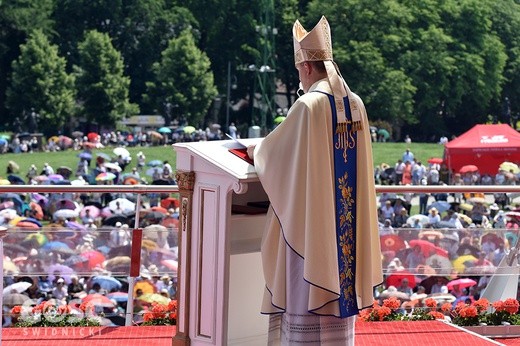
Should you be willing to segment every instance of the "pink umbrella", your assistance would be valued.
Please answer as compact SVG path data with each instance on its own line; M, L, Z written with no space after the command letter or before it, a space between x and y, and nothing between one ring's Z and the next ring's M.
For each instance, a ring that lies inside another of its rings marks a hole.
M166 267L171 270L175 271L176 272L178 268L178 263L176 260L170 259L166 259L168 260L162 260L161 263Z
M461 278L453 280L449 282L448 281L447 287L450 291L454 286L457 286L458 285L460 289L463 289L469 287L475 286L477 283L476 281L468 278Z
M67 209L74 210L78 207L77 206L72 200L66 199L61 199L56 202L55 205L57 209L58 210L63 209Z
M7 202L0 203L0 210L13 208L14 206L14 202L12 201L5 201Z
M88 205L90 206L86 206L81 210L80 215L81 217L85 217L86 215L88 209L89 211L89 216L93 218L100 216L101 212L101 210L95 206L93 205Z
M112 212L109 207L106 207L102 209L100 215L105 218L111 216L112 214Z

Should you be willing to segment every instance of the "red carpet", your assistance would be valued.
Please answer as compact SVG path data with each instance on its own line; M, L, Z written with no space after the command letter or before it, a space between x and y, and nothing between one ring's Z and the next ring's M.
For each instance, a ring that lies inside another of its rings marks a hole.
M175 326L133 326L129 327L87 327L65 328L4 328L2 331L2 346L18 345L29 346L54 346L61 345L88 346L122 345L127 346L171 346L172 342L172 338L175 333Z
M466 332L460 329L439 321L415 321L413 322L360 322L356 323L356 346L388 346L392 345L407 346L448 345L458 345L487 346L498 345L499 343Z
M40 328L3 328L2 333L2 346L49 346L64 345L87 346L123 345L128 346L171 346L172 338L175 333L175 326L161 326L153 327L134 326L128 327ZM356 322L356 346L409 346L452 345L490 346L495 345L520 346L520 338L490 340L468 333L460 329L438 321L418 321L414 322Z

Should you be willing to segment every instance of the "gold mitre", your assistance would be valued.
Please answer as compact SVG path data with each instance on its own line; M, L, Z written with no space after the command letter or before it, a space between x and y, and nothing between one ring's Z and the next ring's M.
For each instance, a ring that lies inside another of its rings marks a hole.
M298 20L294 23L293 28L294 51L295 57L295 65L305 61L318 61L333 60L330 26L326 18L323 15L320 20L310 32L307 32Z

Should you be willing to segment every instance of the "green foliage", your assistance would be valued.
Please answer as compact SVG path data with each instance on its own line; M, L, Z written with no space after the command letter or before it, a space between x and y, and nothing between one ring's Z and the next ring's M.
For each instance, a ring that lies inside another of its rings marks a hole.
M79 66L75 66L75 72L77 79L78 96L81 103L82 113L89 122L95 122L102 125L115 126L116 122L126 116L139 113L139 109L137 105L129 102L128 96L130 79L124 75L124 64L120 53L114 48L108 35L95 31L89 31L78 47L80 56Z
M386 121L391 125L395 138L400 139L404 133L414 133L414 137L423 139L461 133L476 123L495 121L509 122L520 117L520 19L520 3L516 0L343 0L264 0L257 2L242 0L190 0L186 1L154 0L115 1L111 0L11 0L0 2L0 112L5 130L17 130L13 122L27 123L18 110L9 108L6 112L6 90L14 80L12 76L12 62L19 59L20 46L34 29L42 30L51 44L59 45L59 56L66 57L66 71L70 73L75 65L80 67L96 55L80 51L80 45L91 30L106 34L110 42L100 56L98 80L92 80L87 92L86 77L81 74L81 92L76 100L89 120L112 126L122 115L137 113L137 104L145 114L165 114L166 96L181 108L175 108L172 116L178 116L180 111L199 120L208 113L206 103L202 103L203 109L195 110L185 106L195 92L188 87L174 96L161 94L165 84L182 82L193 77L191 72L184 73L188 65L174 69L175 74L157 76L157 65L164 65L163 53L169 48L171 40L181 39L181 32L188 29L193 36L193 46L205 54L211 65L202 69L210 72L220 95L227 91L227 67L230 62L237 87L229 96L232 103L253 95L256 74L239 69L266 58L260 28L266 15L273 18L278 34L266 43L274 46L274 54L267 57L276 68L276 77L285 87L279 107L290 106L299 81L294 67L291 31L294 20L299 19L309 30L324 13L331 24L334 58L350 86L364 101L371 119ZM233 116L243 125L250 120L253 107L249 105ZM217 95L212 86L207 95ZM506 96L509 100L510 112L506 106ZM216 110L224 114L226 106ZM272 6L273 12L266 11Z
M58 55L58 48L50 43L46 36L41 31L37 30L30 35L28 42L20 47L21 53L18 59L13 62L12 69L13 69L11 83L7 91L7 105L12 113L18 115L18 119L23 122L28 122L22 127L32 131L42 130L46 133L56 133L57 129L62 129L66 122L73 113L75 100L74 83L74 78L65 71L66 60ZM33 111L39 114L38 118L30 116Z
M201 125L213 99L217 94L217 90L214 84L214 78L210 68L210 61L205 53L198 49L191 31L185 30L176 38L171 40L167 49L163 52L161 62L154 64L153 69L155 73L156 82L148 82L149 92L147 96L158 109L162 109L164 104L169 103L177 107L177 109L189 123L195 126Z

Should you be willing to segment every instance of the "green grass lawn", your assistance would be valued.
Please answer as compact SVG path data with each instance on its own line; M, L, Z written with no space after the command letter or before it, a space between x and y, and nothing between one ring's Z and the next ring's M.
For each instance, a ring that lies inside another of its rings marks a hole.
M0 177L5 178L8 161L13 160L20 166L20 170L19 175L24 178L31 164L35 164L39 172L41 171L45 162L49 163L55 170L61 166L66 166L75 171L79 160L77 156L81 151L68 150L60 152L41 152L18 154L12 154L12 153L0 155ZM393 166L401 156L408 146L415 155L415 157L425 162L431 157L443 157L443 146L437 144L425 143L413 143L408 145L405 143L373 143L374 164L379 166L382 162ZM133 157L129 167L133 167L137 164L136 155L140 150L145 154L147 162L153 160L167 160L175 169L175 163L176 155L171 146L156 146L152 147L133 147L127 148ZM93 150L94 155L101 152L114 156L112 152L113 148L97 149ZM128 167L125 171L131 171Z
M11 153L0 155L0 177L6 178L6 169L9 161L13 160L19 165L20 169L19 175L24 178L31 164L35 164L39 173L43 168L45 162L49 163L55 170L61 166L66 166L70 168L75 172L79 161L78 155L81 151L66 150L68 151L48 152L41 152L14 154ZM152 147L131 147L127 148L132 157L132 161L124 172L131 172L130 167L135 167L137 164L136 154L141 150L145 156L147 161L155 160L168 161L174 168L176 155L171 146L154 146ZM93 162L95 158L96 153L105 153L115 158L116 156L112 153L113 147L109 147L101 149L93 149ZM90 166L93 167L94 161Z

